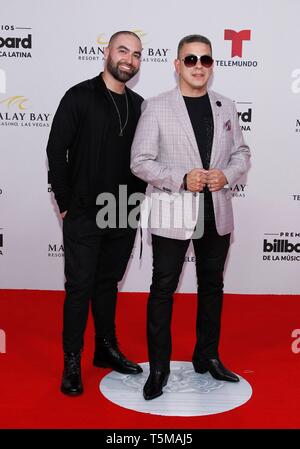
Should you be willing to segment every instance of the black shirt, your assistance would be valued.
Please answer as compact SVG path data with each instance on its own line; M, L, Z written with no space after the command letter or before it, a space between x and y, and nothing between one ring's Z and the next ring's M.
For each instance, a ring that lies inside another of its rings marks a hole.
M102 145L99 149L98 176L98 193L106 192L112 193L116 201L116 226L119 223L127 223L127 215L134 206L128 205L128 198L135 190L136 179L131 172L130 167L130 161L131 147L136 127L136 122L133 111L133 104L127 93L127 101L125 94L119 94L110 90L108 93L110 105L109 114L104 118L108 121L107 135Z
M198 97L183 97L185 102L192 125L197 143L203 167L206 171L209 169L210 165L211 154L213 141L214 127L212 111L209 99L208 94ZM204 189L204 216L206 221L214 219L214 213L213 209L212 194L206 186Z
M107 135L105 141L100 149L100 153L98 170L99 174L99 192L111 192L118 197L119 185L128 185L128 194L132 190L130 185L133 179L130 169L130 152L136 126L136 123L133 114L133 106L130 99L127 94L128 108L128 117L127 114L126 99L125 94L120 94L110 91L115 103L114 103L110 96L111 106L110 116L107 119L109 123ZM121 119L122 134L124 135L120 136L120 121Z

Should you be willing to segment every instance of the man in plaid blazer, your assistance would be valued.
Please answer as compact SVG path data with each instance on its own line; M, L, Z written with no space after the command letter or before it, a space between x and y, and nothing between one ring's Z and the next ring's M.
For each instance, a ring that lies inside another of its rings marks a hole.
M238 382L240 378L223 366L218 351L223 293L223 271L230 243L230 235L233 230L233 215L230 189L248 169L250 153L241 133L235 104L225 97L209 90L207 86L213 70L212 48L209 40L200 34L183 37L179 43L175 67L179 82L177 88L143 102L142 111L132 146L131 167L133 173L148 183L151 188L150 230L152 235L153 259L153 277L148 301L147 318L147 330L150 374L144 387L144 399L149 400L160 396L169 376L171 352L171 337L170 328L172 311L173 295L177 287L187 249L192 238L196 259L196 270L198 282L198 301L196 327L197 339L193 355L193 366L197 373L209 372L214 378L225 381Z

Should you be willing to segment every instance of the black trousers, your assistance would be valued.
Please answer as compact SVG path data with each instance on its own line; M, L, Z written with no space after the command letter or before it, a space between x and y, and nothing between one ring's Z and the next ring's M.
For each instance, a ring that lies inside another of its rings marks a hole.
M127 228L121 229L98 229L95 217L82 213L77 216L67 214L63 222L63 229L65 260L65 274L66 280L65 287L66 293L64 305L63 334L63 348L65 352L76 352L82 350L84 339L84 333L87 321L90 299L92 306L92 311L95 324L95 331L96 337L113 337L115 333L115 320L118 283L123 277L132 251L136 233L136 229Z
M203 360L218 357L218 347L220 335L221 315L223 296L223 272L230 242L230 234L223 236L218 235L214 221L206 222L203 238L192 240L196 259L196 268L198 287L197 292L198 301L196 323L196 343L193 355L193 360ZM173 294L177 287L185 256L190 240L178 240L152 235L153 259L153 276L147 308L147 332L150 367L169 368L172 347L170 327L171 323L173 300Z

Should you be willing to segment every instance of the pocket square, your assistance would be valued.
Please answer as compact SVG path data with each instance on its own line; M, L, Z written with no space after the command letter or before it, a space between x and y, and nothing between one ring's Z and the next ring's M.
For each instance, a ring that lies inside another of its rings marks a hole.
M226 121L224 124L224 128L227 130L225 131L230 131L231 129L231 120Z

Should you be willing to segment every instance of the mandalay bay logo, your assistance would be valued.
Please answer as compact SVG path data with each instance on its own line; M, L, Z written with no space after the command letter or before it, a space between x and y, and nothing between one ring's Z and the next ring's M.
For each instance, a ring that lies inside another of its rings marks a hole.
M104 61L104 48L108 45L110 36L114 33L100 33L95 40L95 43L89 44L85 43L78 45L78 52L77 59L81 61L89 62L96 61ZM148 39L148 34L141 29L132 29L131 31L138 35L141 40L143 45L142 58L142 62L155 63L164 63L168 62L168 57L170 53L170 48L166 48L161 46L153 45L151 40Z
M25 96L19 95L15 95L6 98L0 101L0 126L11 127L34 127L38 128L50 126L50 117L52 114L38 111L32 111L29 104L29 99Z

